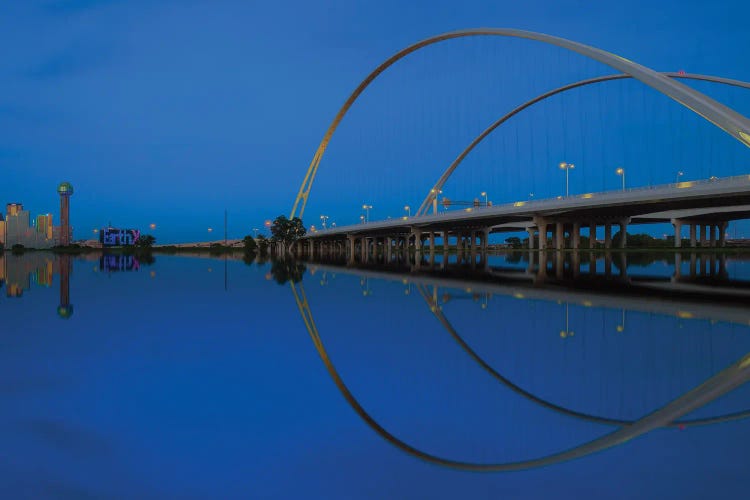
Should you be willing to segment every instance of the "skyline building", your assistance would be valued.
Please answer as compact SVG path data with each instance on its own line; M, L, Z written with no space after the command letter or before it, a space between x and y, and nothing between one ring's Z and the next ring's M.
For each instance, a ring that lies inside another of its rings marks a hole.
M72 237L70 226L69 213L70 196L72 196L74 191L72 184L66 181L61 183L56 190L60 196L61 207L60 212L60 218L61 222L60 227L60 245L65 246L70 245Z
M8 203L6 206L6 214L9 216L15 216L19 214L19 212L23 210L23 204L21 203L15 202L13 203Z
M23 204L18 202L8 203L6 207L6 214L4 218L0 215L0 242L7 248L11 248L15 245L21 245L27 248L46 249L58 245L69 245L72 241L72 230L70 226L69 199L73 192L73 186L68 182L62 182L57 189L61 199L61 226L55 227L52 213L41 214L32 219L29 211L24 209Z

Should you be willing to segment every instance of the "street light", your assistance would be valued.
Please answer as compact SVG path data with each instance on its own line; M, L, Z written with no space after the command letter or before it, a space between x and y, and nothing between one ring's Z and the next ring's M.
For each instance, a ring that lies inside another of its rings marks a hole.
M434 188L430 190L430 193L433 199L433 213L437 215L438 209L438 195L443 193L443 191L441 190L435 190Z
M156 225L155 223L151 223L149 226L149 227L151 230L155 230L156 229Z
M374 207L371 205L367 204L363 204L362 207L366 212L365 218L365 222L368 222L369 220L369 211Z
M676 183L678 183L680 182L680 178L685 174L681 171L678 171L676 177Z
M361 223L365 223L365 215L360 215L360 221Z
M529 198L532 199L534 198L534 193L532 192L529 193Z
M489 206L488 205L488 199L487 192L485 191L481 192L480 195L484 197L485 201L485 207Z
M407 215L409 218L411 214L410 213L410 206L405 204L404 209L407 213Z
M559 168L566 171L565 172L566 185L565 196L568 197L569 195L569 172L570 170L575 168L575 164L564 162L559 163Z
M326 229L326 223L329 217L330 216L322 215L320 216L321 224L323 229Z
M210 226L207 230L210 234L213 230Z
M622 191L625 191L625 171L622 167L618 167L615 172L616 172L617 175L621 176L622 180Z
M259 229L257 228L253 228L252 230L254 233L254 237L257 239Z

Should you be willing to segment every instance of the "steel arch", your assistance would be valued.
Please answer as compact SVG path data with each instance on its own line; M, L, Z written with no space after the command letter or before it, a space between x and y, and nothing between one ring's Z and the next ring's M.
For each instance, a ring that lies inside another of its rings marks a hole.
M619 74L601 76L583 80L562 86L544 93L518 106L494 122L475 138L457 157L446 169L427 195L414 216L426 215L430 204L456 169L471 151L499 126L529 107L555 95L577 88L593 84L616 80L633 78L628 74L621 73ZM716 83L750 89L750 82L747 82L708 75L696 74L685 74L673 72L664 72L663 75L670 78L677 78Z
M750 120L742 115L705 95L644 66L603 50L570 40L541 33L507 28L476 28L443 33L420 41L401 50L379 65L358 85L340 109L329 126L309 166L294 203L290 217L303 217L307 201L321 160L333 134L348 111L364 90L383 72L399 60L416 51L433 44L452 39L474 36L500 36L527 39L549 44L575 52L627 74L675 100L714 124L750 148Z

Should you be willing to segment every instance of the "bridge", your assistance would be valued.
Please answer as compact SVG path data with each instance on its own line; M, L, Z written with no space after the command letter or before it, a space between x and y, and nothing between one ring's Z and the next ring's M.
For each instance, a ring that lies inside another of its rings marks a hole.
M425 239L429 241L430 250L434 251L436 238L441 237L444 246L450 245L450 238L455 238L456 246L467 246L470 252L485 251L490 233L526 231L529 235L529 248L547 249L549 240L554 250L564 249L567 235L572 250L580 248L581 228L588 227L589 247L594 249L596 228L604 225L605 235L604 248L612 248L612 226L617 225L624 236L629 224L641 224L671 222L675 229L675 247L681 247L683 226L689 228L690 246L724 246L726 226L729 220L748 217L750 213L750 175L737 177L686 182L614 192L592 193L546 200L524 200L498 206L470 207L463 210L374 222L315 231L307 236L309 255L314 255L316 247L322 252L341 250L343 241L348 243L348 255L356 254L356 244L364 256L368 255L379 245L387 251L394 247L412 246L417 252L423 249ZM620 237L618 243L620 247L626 246L626 237Z
M334 253L365 259L373 253L399 251L423 252L428 245L431 253L439 243L443 248L453 247L473 253L487 251L490 234L526 232L530 249L556 250L581 248L581 236L588 236L588 246L594 249L598 227L604 229L603 247L626 247L627 227L636 224L672 224L674 231L674 245L680 248L686 235L690 246L724 247L728 222L748 218L750 211L750 175L712 176L701 180L681 181L682 172L678 172L676 182L625 189L625 170L617 169L622 178L622 189L615 191L597 191L568 195L567 176L574 165L564 162L559 163L566 175L566 191L564 195L546 199L518 196L516 201L492 205L486 197L459 208L448 200L439 201L439 197L448 181L477 146L514 117L546 100L582 87L593 87L605 82L633 80L669 98L744 146L750 146L750 119L703 93L678 81L708 82L732 88L750 89L750 83L717 76L680 72L659 72L609 52L573 41L544 34L510 29L482 28L445 33L423 40L403 49L387 59L362 80L339 110L320 143L301 185L290 215L302 218L323 158L337 129L354 104L371 84L400 60L429 46L460 38L499 37L531 40L576 53L620 72L587 78L552 88L516 106L484 128L450 163L425 192L426 196L413 214L373 221L363 215L362 223L327 227L323 216L323 227L316 229L312 226L305 238L290 248L277 248L273 251L309 257ZM613 229L619 229L621 237L613 238ZM441 203L447 210L438 210ZM362 209L372 208L366 203Z

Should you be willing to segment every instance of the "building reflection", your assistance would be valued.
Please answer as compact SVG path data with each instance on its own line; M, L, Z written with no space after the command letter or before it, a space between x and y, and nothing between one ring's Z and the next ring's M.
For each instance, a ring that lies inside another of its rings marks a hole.
M55 254L44 252L29 252L22 255L14 255L10 253L0 254L0 291L5 286L5 295L10 298L21 298L35 286L48 288L54 286L55 276L59 278L59 304L57 308L57 313L60 318L69 319L73 314L74 310L70 294L70 283L73 270L74 257L68 254ZM105 254L98 257L99 263L98 270L106 272L118 272L139 271L142 262L135 256L131 255Z

